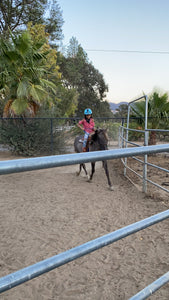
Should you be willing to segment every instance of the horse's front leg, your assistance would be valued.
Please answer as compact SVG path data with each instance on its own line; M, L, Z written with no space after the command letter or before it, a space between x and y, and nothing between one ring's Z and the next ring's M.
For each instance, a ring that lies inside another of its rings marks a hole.
M108 169L107 162L108 161L103 161L103 166L107 177L108 183L110 190L114 190L114 189L111 183Z
M94 172L95 172L95 162L92 162L91 164L91 168L90 181L92 180Z

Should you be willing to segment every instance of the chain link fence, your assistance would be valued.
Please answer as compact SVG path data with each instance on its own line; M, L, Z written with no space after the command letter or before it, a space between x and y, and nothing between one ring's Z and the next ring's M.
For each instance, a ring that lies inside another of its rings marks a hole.
M73 144L75 136L79 135L84 133L76 126L80 118L0 118L0 151L4 151L9 150L15 154L26 156L54 155L74 152ZM107 128L107 132L109 137L109 149L118 148L118 141L119 127L126 124L127 120L121 117L117 118L99 118L95 118L95 128ZM157 132L157 142L162 141L169 142L169 132ZM130 132L130 138L137 141L143 139L141 132ZM131 118L131 127L140 129L139 126L139 118Z
M0 151L9 150L16 154L27 156L48 155L53 155L74 152L73 144L75 136L82 134L84 133L76 126L79 120L78 118L0 118ZM96 127L103 128L108 128L109 142L110 147L112 147L112 143L118 146L118 129L122 122L123 122L122 118L96 118L95 121Z

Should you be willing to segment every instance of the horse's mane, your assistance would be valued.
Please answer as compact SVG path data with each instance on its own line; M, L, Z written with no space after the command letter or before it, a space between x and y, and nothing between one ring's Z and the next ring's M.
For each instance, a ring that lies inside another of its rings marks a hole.
M98 129L96 130L95 131L91 136L91 141L96 141L98 136Z
M104 133L105 139L108 141L107 133L105 132L108 130L100 128L99 128L97 129L96 129L94 134L91 135L91 141L95 142L96 140L97 142L99 133L102 133L100 132Z

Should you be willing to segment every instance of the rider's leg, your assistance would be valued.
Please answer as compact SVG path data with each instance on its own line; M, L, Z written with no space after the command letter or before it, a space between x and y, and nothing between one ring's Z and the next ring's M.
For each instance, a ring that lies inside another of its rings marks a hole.
M83 152L86 152L86 146L89 135L89 133L85 132L84 136L83 147Z

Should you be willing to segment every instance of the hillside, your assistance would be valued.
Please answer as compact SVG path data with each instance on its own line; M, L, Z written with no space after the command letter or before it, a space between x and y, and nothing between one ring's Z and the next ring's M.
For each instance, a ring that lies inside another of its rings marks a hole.
M128 104L128 102L123 102L115 103L111 102L109 103L110 105L110 109L114 111L117 109L118 109L119 106L123 104Z

